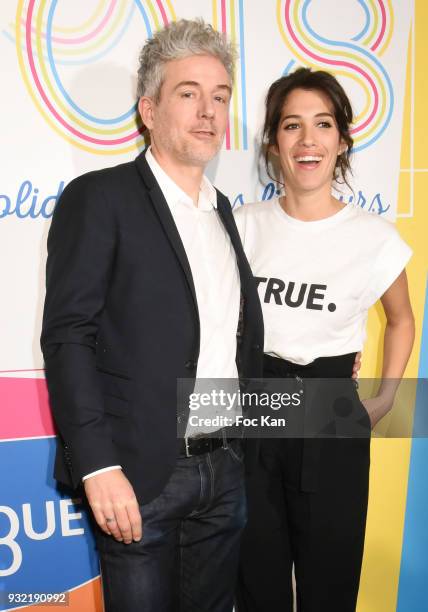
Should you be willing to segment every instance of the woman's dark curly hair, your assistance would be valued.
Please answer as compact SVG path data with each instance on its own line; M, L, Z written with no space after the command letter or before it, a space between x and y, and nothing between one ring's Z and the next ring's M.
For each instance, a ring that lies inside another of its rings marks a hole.
M270 148L277 144L277 133L284 103L289 94L295 89L314 90L322 92L331 102L340 137L347 144L347 149L337 157L335 172L333 178L338 183L345 183L349 188L348 173L352 174L350 159L353 142L350 132L353 116L352 106L348 97L343 88L333 75L325 71L313 71L308 68L300 68L292 73L277 80L270 86L265 103L266 108L262 142L264 150L264 158L266 170L269 177L276 182L280 182L271 175L271 167Z

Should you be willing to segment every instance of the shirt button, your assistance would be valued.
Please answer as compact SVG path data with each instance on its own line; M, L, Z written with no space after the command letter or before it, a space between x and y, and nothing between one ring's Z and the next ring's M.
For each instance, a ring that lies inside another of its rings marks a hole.
M190 360L185 363L185 368L189 370L192 370L196 368L196 362Z

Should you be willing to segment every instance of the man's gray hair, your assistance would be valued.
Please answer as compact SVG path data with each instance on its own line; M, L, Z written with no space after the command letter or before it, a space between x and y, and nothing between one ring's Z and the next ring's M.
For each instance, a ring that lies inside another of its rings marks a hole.
M228 41L224 35L216 31L210 24L206 24L202 19L189 20L181 19L168 25L154 34L153 38L147 40L140 53L137 86L137 97L148 96L159 102L161 88L164 76L164 66L167 62L195 55L208 55L217 58L224 66L233 85L235 61L238 56L234 45Z

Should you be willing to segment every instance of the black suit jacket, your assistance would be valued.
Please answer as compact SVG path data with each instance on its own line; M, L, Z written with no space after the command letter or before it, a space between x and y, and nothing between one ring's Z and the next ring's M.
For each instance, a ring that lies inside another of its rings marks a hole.
M59 434L54 477L76 489L84 475L106 466L120 464L134 488L140 503L148 502L160 493L170 475L177 457L177 378L195 378L200 342L200 329L197 303L191 271L182 242L163 194L142 152L133 162L79 176L66 187L56 207L48 237L47 288L41 341L51 406ZM227 198L217 191L219 215L230 237L236 253L241 283L241 312L238 336L237 363L240 377L258 377L262 371L263 325L261 309L255 284L245 256ZM222 300L222 295L213 295L213 300Z

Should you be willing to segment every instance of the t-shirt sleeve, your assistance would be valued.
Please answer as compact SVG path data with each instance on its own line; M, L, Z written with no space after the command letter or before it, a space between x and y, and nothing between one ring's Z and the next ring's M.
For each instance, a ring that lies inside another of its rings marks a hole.
M412 254L412 250L406 242L402 239L394 225L390 221L382 220L384 224L382 231L377 232L380 238L379 246L373 263L372 274L365 293L365 305L367 308L373 305L382 296L398 277L405 268Z

